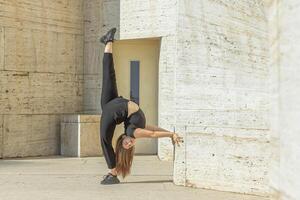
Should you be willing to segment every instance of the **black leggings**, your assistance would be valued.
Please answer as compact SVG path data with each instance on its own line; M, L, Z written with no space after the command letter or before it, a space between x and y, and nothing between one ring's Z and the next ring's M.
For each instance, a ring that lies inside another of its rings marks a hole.
M101 100L101 104L102 112L103 110L104 106L110 101L118 97L118 94L114 66L112 53L104 53L103 60L103 75ZM103 117L103 112L102 113L101 119L100 130L100 134L102 150L108 167L110 169L114 168L116 165L116 161L115 154L114 150L112 146L112 140L114 132L116 125L114 121L112 121L106 117Z
M104 53L103 60L103 73L102 84L101 103L101 108L103 109L104 106L110 101L119 96L118 95L116 80L114 65L113 61L113 57L112 53Z

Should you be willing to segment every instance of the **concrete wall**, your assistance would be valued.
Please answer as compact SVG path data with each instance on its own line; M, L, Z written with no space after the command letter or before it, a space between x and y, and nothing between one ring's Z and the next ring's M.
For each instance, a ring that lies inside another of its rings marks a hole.
M128 39L148 37L162 37L159 76L159 125L170 130L175 126L177 131L186 139L185 145L177 150L174 178L177 184L231 191L252 193L265 195L269 193L269 179L270 145L269 96L270 90L269 85L270 75L269 70L268 25L262 2L254 1L239 2L219 1L186 1L182 0L171 2L151 1L121 1L120 8L120 38ZM159 139L159 158L168 160L172 159L172 147L168 139Z
M264 9L268 22L268 33L269 63L269 67L270 79L269 83L270 93L269 97L270 109L270 137L270 150L272 153L270 157L269 169L268 176L269 176L270 194L274 199L278 199L280 196L279 188L280 182L280 135L279 126L280 122L279 115L279 84L280 76L279 78L280 68L280 60L279 43L280 45L279 37L279 33L280 35L278 24L279 26L279 9L280 5L278 0L272 0L270 1L264 1Z
M32 1L30 0L0 0L0 6L0 119L0 141L0 157L14 157L59 154L59 132L60 116L65 113L74 113L82 111L83 60L83 0L55 0L51 1L39 0Z
M176 155L174 179L176 184L212 189L259 194L269 194L268 177L270 151L269 142L270 127L269 122L269 88L268 41L267 22L262 5L254 1L199 1L191 3L186 0L181 0L179 4L178 53L179 64L176 69L176 90L175 94L176 108L176 124L185 137L185 146L177 150Z
M119 19L120 7L119 9L120 1L118 0L89 0L84 2L84 68L84 98L83 102L84 112L90 114L101 114L100 100L102 79L102 57L104 49L103 45L99 41L100 37L108 30L112 27L119 27ZM119 33L116 33L116 38L118 38Z
M279 20L280 28L280 65L279 104L279 118L280 148L280 187L279 191L281 195L281 199L295 200L300 199L300 154L300 128L299 124L300 114L300 81L299 77L300 71L300 60L299 62L300 54L300 46L299 48L300 34L299 24L300 22L300 8L299 1L295 0L287 0L282 2L279 4L280 16Z

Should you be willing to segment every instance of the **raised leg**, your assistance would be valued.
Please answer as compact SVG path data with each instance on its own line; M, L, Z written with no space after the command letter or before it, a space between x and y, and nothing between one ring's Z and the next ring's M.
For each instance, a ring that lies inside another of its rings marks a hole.
M118 97L117 85L113 59L112 50L112 42L108 42L105 47L105 50L103 58L103 75L102 84L101 103L101 107L103 110L104 105L114 98Z

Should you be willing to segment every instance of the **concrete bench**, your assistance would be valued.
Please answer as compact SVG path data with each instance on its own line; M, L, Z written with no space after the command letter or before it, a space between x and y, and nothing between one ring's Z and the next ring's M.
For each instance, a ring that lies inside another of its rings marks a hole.
M102 155L102 150L100 144L100 134L99 136L100 130L99 131L100 123L100 115L95 115L78 114L74 115L63 115L61 122L61 155L65 156L80 157L94 156L98 156Z

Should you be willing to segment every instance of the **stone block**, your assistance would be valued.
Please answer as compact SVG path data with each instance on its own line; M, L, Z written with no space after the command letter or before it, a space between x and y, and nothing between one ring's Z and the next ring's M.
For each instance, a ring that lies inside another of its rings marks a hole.
M93 156L98 156L102 155L102 150L100 144L100 115L63 115L61 123L61 155L66 156L82 157Z
M24 29L10 28L5 28L5 68L9 70L32 71L58 73L75 73L80 72L82 75L83 67L83 36L79 35L79 36L62 33L50 32L45 31Z
M142 0L121 0L120 3L120 38L126 39L135 38L158 37L173 34L176 29L177 21L177 6L178 2L175 0L163 1L165 0L156 0L152 1Z
M10 27L31 29L55 32L60 32L72 34L83 34L83 0L61 1L48 1L46 6L44 2L39 0L35 1L29 0L23 0L16 3L9 1L1 1L1 10L3 14L0 19L0 26L5 26Z
M49 155L54 155L58 154L59 150L59 127L60 115L4 115L3 124L3 158L12 157L36 156Z
M183 135L185 142L182 146L176 149L175 172L174 180L176 184L195 187L225 191L239 192L267 196L269 195L269 182L268 173L271 154L269 141L258 140L254 138L243 138L223 136L218 136L213 134L195 133L188 132Z

